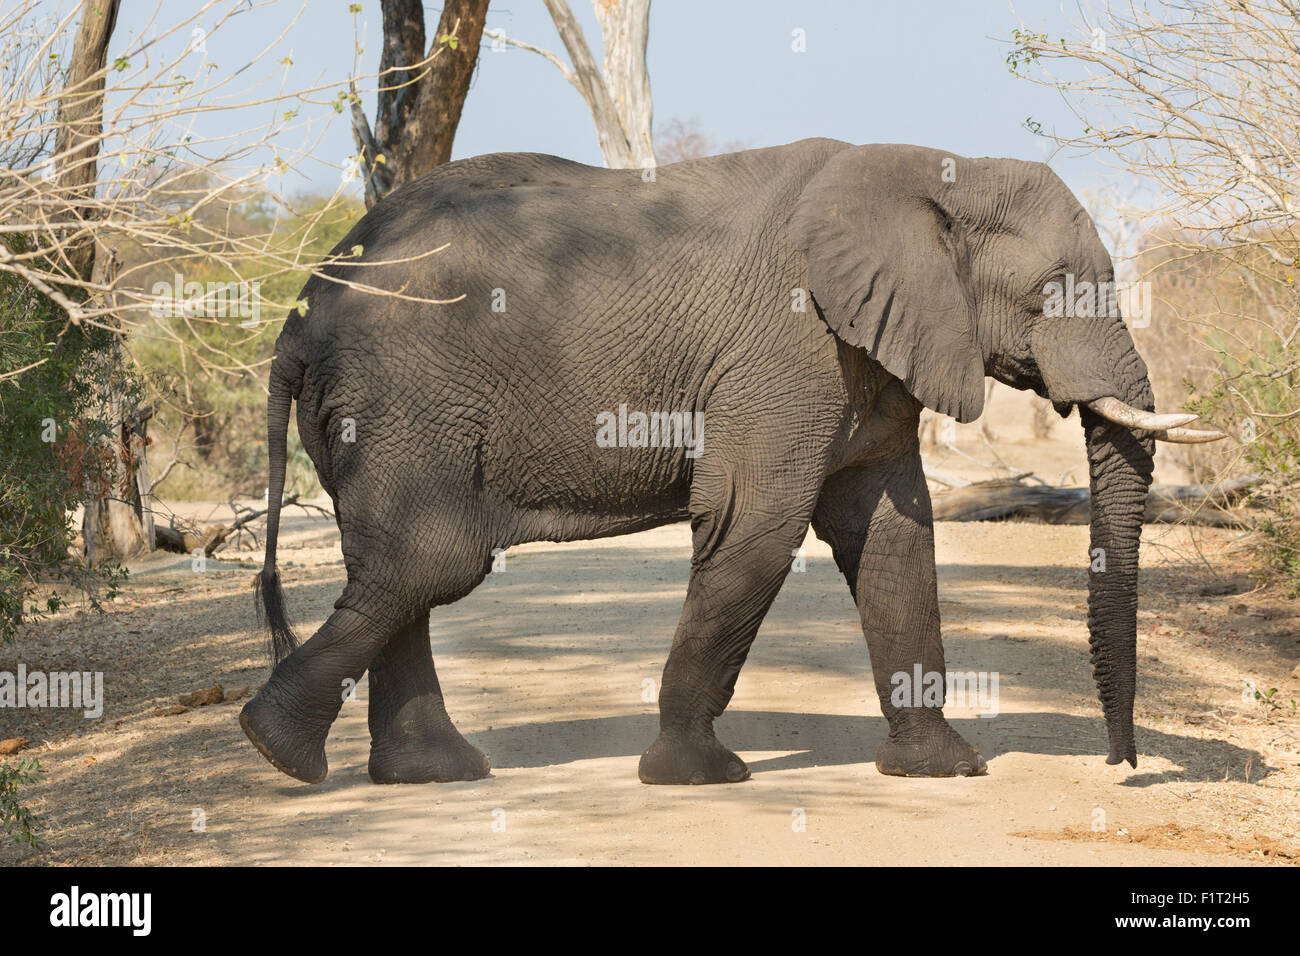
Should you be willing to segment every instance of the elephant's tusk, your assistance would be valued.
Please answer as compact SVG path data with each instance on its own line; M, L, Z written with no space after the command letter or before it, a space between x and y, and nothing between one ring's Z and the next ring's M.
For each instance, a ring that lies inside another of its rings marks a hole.
M1214 430L1205 430L1177 427L1154 432L1155 439L1172 443L1193 444L1217 441L1228 437L1225 432Z
M1127 427L1152 431L1162 431L1176 429L1197 419L1198 415L1190 413L1158 414L1137 409L1113 397L1103 397L1087 403L1088 407L1107 420Z

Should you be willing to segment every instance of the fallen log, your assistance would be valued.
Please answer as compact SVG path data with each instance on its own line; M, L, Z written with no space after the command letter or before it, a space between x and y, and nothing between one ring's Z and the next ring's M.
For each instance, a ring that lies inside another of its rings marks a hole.
M946 486L950 488L961 488L969 486L973 482L956 475L923 463L923 471L926 479Z
M1088 488L1059 488L1029 485L1005 478L979 482L932 495L932 504L935 521L977 521L1012 520L1056 524L1087 524L1089 519Z
M231 535L267 514L268 509L248 510L229 525L221 524L183 529L173 526L155 526L155 547L175 553L191 554L201 548L206 556L212 556L227 540ZM299 496L295 494L283 500L282 509L299 503Z
M1025 484L1017 480L994 479L938 492L931 496L935 521L1016 521L1072 525L1087 524L1090 519L1089 489L1081 487L1064 488ZM1248 515L1240 508L1232 508L1244 494L1262 481L1257 475L1211 485L1182 485L1154 484L1149 490L1144 523L1184 523L1220 527L1244 527L1248 522Z
M190 554L201 548L205 554L210 556L218 545L227 537L232 529L224 525L209 526L205 529L182 529L170 526L155 525L154 532L155 548L175 553Z

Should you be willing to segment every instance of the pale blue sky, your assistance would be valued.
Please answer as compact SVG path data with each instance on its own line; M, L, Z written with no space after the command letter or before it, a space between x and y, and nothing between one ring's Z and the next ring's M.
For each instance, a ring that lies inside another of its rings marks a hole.
M1021 20L1054 36L1071 33L1079 15L1076 3L1049 0L997 0L653 0L648 60L657 124L694 119L715 142L742 141L752 146L779 144L815 135L857 142L906 142L946 149L960 154L1045 159L1046 144L1021 126L1026 117L1073 130L1074 122L1056 93L1012 76L1005 65L1010 32ZM585 102L552 65L533 53L512 48L494 53L486 41L455 144L455 158L504 150L548 152L595 164L602 162ZM293 53L289 87L346 80L353 58L353 19L346 0L312 0L286 40L238 76L239 88L276 76L278 58ZM300 10L298 0L259 0L206 40L213 75L227 76L244 66ZM346 119L324 105L302 110L320 119L315 163L304 163L288 188L335 188L339 167L354 150ZM565 55L541 0L493 0L487 25ZM198 0L168 0L159 7L134 0L122 12L113 53L118 53L156 15L155 23L169 25L203 6ZM1107 171L1092 157L1057 157L1051 163L1076 191L1099 183ZM362 72L377 68L382 22L377 0L363 0L361 20L368 34ZM588 0L570 0L599 59L599 33ZM243 7L248 0L222 0L200 22L209 29L219 9ZM227 114L203 120L237 130L249 124ZM807 53L791 51L792 30L805 30ZM425 15L431 35L441 6L428 3ZM366 111L373 117L373 96L365 97Z

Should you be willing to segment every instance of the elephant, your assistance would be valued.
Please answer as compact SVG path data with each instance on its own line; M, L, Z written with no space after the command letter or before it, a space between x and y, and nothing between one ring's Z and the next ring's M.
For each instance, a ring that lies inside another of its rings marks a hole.
M928 148L812 139L638 170L602 169L543 154L493 154L449 163L399 188L364 215L306 283L275 344L268 385L269 508L264 566L254 583L276 664L239 719L252 744L280 771L311 784L326 778L325 738L349 688L369 672L370 779L380 784L473 780L489 774L490 760L459 733L447 711L431 651L429 611L467 596L490 572L496 552L522 542L588 540L689 520L692 539L689 585L659 686L659 734L640 758L639 779L652 785L742 782L750 770L714 733L758 629L810 527L830 547L857 606L888 734L874 756L884 775L961 776L987 773L987 761L946 722L942 701L892 700L892 674L944 674L932 515L917 433L924 407L967 424L982 414L986 376L1047 398L1063 416L1078 407L1090 466L1092 551L1087 614L1092 663L1109 742L1108 764L1137 763L1133 721L1139 536L1156 440L1196 442L1223 436L1185 427L1195 415L1157 414L1146 368L1113 301L1067 310L1046 307L1053 284L1108 289L1115 269L1087 212L1046 164L964 156ZM301 440L335 509L348 581L324 624L301 645L289 622L275 560L292 402Z

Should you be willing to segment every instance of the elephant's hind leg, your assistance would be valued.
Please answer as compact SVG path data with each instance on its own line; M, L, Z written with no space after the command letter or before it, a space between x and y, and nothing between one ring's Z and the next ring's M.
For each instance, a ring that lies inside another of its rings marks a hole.
M241 726L262 754L284 773L307 782L318 782L326 777L325 739L349 692L373 666L371 730L380 744L371 761L373 778L391 783L407 779L435 780L456 771L459 779L486 774L485 759L461 740L446 718L429 648L427 624L429 606L450 603L469 593L485 576L491 560L486 536L461 512L417 511L418 520L411 520L408 502L421 499L417 489L404 494L372 495L341 501L343 550L348 569L348 584L327 621L313 637L277 665L266 684L241 712ZM418 743L425 745L423 763L412 755Z
M372 781L383 784L443 782L480 779L490 771L489 758L463 738L447 714L431 651L427 614L402 628L375 657L369 668L369 725L372 739L368 770Z
M439 504L424 510L412 525L411 545L397 558L404 563L407 589L419 595L418 611L395 632L369 663L369 723L371 747L368 769L372 781L383 784L444 782L478 779L487 775L491 766L487 756L467 742L452 723L445 706L430 646L429 608L450 604L469 594L485 577L491 565L490 536L474 518L476 507L452 508ZM467 500L468 495L445 489L433 497L436 503Z
M374 654L384 645L395 628L392 622L341 606L334 611L314 636L276 666L268 682L242 709L239 722L252 743L277 769L301 781L314 784L324 780L329 770L324 750L327 733L349 692L362 675Z

